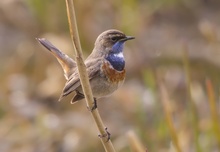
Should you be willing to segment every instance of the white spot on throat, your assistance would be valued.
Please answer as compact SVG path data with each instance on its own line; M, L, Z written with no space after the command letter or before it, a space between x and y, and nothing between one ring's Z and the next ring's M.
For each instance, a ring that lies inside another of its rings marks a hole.
M119 54L114 54L114 56L122 59L124 58L124 56L122 52L117 53Z

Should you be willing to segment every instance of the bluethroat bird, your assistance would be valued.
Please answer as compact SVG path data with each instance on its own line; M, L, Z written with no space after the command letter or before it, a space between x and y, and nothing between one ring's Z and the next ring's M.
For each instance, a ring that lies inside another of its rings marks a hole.
M125 34L118 30L111 29L104 32L99 35L95 42L95 46L92 52L85 61L86 66L91 87L94 98L94 108L97 108L96 99L98 98L110 95L122 85L124 81L125 77L125 61L123 53L124 43L128 40L135 39L131 36L126 36ZM74 60L65 54L44 38L38 39L37 40L53 54L61 65L64 71L64 75L67 80L62 93L59 99L59 101L74 91L74 95L70 103L74 103L84 98L84 97L81 85L77 68L76 63Z

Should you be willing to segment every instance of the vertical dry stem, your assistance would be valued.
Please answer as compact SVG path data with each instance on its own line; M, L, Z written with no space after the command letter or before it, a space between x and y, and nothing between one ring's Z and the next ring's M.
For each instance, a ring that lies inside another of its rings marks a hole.
M127 134L129 140L129 144L133 152L147 152L147 149L145 149L141 142L138 138L136 134L132 131L129 131Z
M67 13L70 31L71 36L75 52L76 56L76 59L78 70L80 76L80 80L83 90L87 104L88 108L91 109L93 105L93 97L87 73L85 64L84 64L82 51L79 37L78 32L76 19L74 7L73 0L66 0ZM106 134L105 127L98 111L98 109L94 109L96 110L91 111L91 113L93 117L99 131L100 135L104 137L105 138L101 138L102 143L105 149L105 151L109 152L113 152L115 151L111 141L110 139L107 143L107 138Z
M198 113L196 107L196 105L192 97L191 90L191 76L190 65L189 61L188 54L186 46L184 46L183 59L183 63L185 72L186 82L187 90L187 94L189 102L191 113L190 117L192 120L191 119L192 125L192 127L194 132L195 140L194 139L195 143L196 151L199 152L201 152L201 148L199 142L199 126Z
M169 129L171 134L170 133L173 143L173 144L177 152L182 152L181 148L180 147L179 142L175 128L172 120L171 107L169 100L169 97L166 89L161 81L159 81L159 87L161 98L162 103L163 105L165 116L168 126Z
M217 109L216 100L213 87L212 83L208 78L206 81L206 87L208 95L209 102L211 115L213 127L213 130L215 134L217 141L219 151L220 149L220 127L218 115Z

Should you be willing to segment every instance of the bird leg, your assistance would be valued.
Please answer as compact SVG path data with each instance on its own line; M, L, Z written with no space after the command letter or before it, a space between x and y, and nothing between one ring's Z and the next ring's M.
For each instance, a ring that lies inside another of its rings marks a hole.
M99 138L103 138L107 136L107 141L106 141L107 143L110 139L111 134L108 132L108 131L106 126L105 129L106 133L102 135L98 135Z
M89 108L87 105L87 109L91 112L97 108L97 101L95 97L94 100L92 108Z
M97 102L96 98L94 98L93 107L92 106L91 111L95 110L97 107Z

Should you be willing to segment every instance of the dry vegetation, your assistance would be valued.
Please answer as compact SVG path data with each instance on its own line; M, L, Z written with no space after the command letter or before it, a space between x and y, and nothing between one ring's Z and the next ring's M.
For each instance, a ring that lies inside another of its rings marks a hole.
M125 83L118 91L108 98L102 99L98 102L99 110L108 129L112 135L112 141L116 151L125 152L135 150L134 143L138 143L141 150L144 146L151 152L171 152L175 151L186 152L216 152L220 150L220 126L219 122L220 108L219 102L220 70L220 21L219 17L220 9L220 2L216 0L169 0L165 1L159 0L137 1L131 0L115 1L89 1L81 0L75 3L79 30L84 56L88 55L92 49L95 39L102 31L112 28L116 28L136 37L135 41L128 43L125 50L127 75ZM102 151L104 150L97 136L97 129L86 107L86 102L80 102L73 105L69 103L70 98L66 98L64 102L57 102L65 82L61 68L54 58L36 42L35 37L45 37L52 42L65 53L73 56L73 52L66 14L65 1L56 0L52 1L34 0L0 0L0 7L0 120L0 151L10 152L33 151L42 152Z

